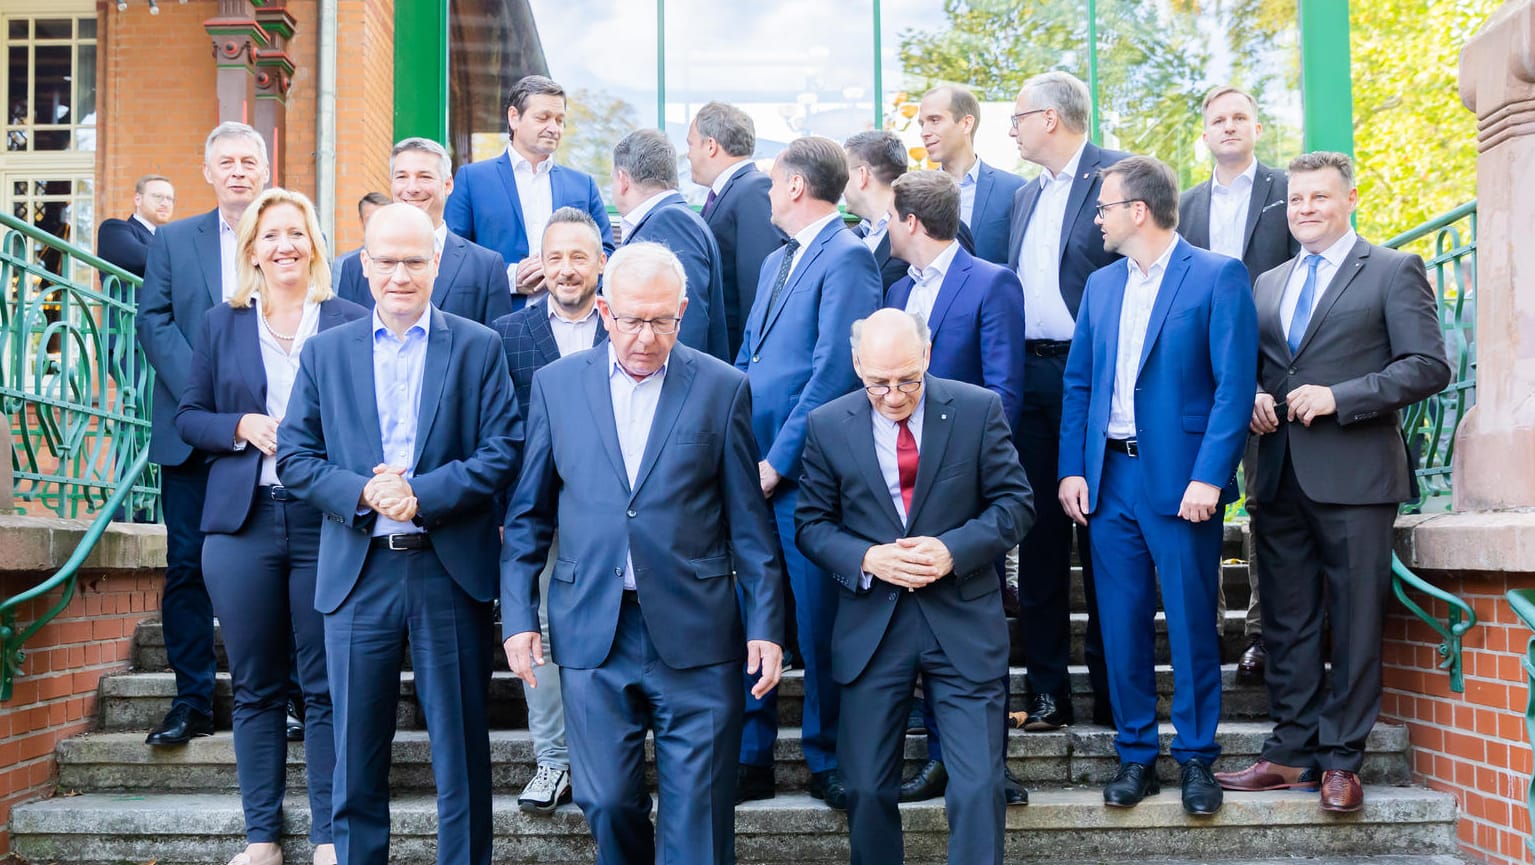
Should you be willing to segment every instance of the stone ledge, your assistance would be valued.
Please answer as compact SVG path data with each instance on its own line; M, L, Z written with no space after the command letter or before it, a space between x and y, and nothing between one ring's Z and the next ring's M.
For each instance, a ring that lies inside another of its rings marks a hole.
M1396 521L1395 548L1402 561L1414 570L1454 573L1460 575L1479 573L1535 573L1535 511L1500 511L1496 512L1465 512L1403 516Z
M0 515L0 574L31 573L47 574L58 570L74 552L90 526L90 521L31 516ZM83 565L83 569L94 572L163 569L166 563L165 529L163 525L113 522Z

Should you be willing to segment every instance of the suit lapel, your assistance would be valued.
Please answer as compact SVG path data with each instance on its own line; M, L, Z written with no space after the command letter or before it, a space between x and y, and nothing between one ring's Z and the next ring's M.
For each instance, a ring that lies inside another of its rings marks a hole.
M227 357L246 360L238 364L248 389L260 405L265 406L267 386L264 363L261 352L259 329L262 325L258 318L261 314L258 307L253 306L237 311L231 319L232 324L229 338L232 344L228 348Z
M455 285L458 272L467 260L466 241L451 231L447 233L439 263L439 271L433 286L432 305L442 309Z
M617 436L612 397L609 381L610 366L606 352L593 352L587 358L587 368L584 379L588 407L592 415L594 423L593 427L602 445L603 450L622 485L626 495L632 497L626 470Z
M1137 378L1155 344L1161 328L1187 273L1192 254L1186 241L1180 238L1175 241L1175 247L1160 284L1149 319L1140 357L1137 366ZM1129 266L1127 262L1126 267L1127 274ZM1120 296L1123 302L1123 291Z
M907 519L907 528L915 526L917 518L926 502L934 484L936 475L943 463L953 424L952 397L932 376L925 376L926 387L923 426L917 474L911 507Z
M330 300L321 302L319 307L317 328L317 332L322 332L345 323L347 319L341 314L340 306Z
M1281 320L1283 296L1294 269L1302 261L1303 255L1291 259L1289 265L1270 296L1259 296L1254 298L1258 308L1260 333L1266 326L1266 322L1271 324L1270 338L1277 339L1278 343L1284 345L1286 354L1289 350L1285 330L1288 324Z
M685 349L673 347L658 403L646 441L646 446L636 477L636 482L630 495L631 501L645 483L670 435L679 416L695 375L694 358Z
M1112 279L1104 284L1107 290L1101 302L1101 318L1098 309L1093 309L1094 329L1101 328L1104 335L1100 340L1095 337L1092 392L1092 398L1095 402L1101 393L1103 399L1111 398L1115 375L1121 315L1128 276L1128 260L1123 258L1108 265ZM1085 295L1082 303L1092 302Z
M452 350L452 333L439 309L431 308L429 313L428 340L421 389L413 465L418 464L438 413L437 409L443 389L446 385Z
M1341 296L1347 289L1366 265L1371 245L1362 239L1357 239L1352 249L1334 275L1320 301L1315 305L1304 335L1295 356L1304 353L1320 325Z
M383 463L383 444L377 405L373 356L373 326L360 329L353 340L350 353L351 381L351 393L355 403L354 416L361 418L364 428L362 432L366 437L375 465Z
M1012 224L1013 230L1010 234L1010 262L1012 256L1016 255L1021 259L1022 254L1021 249L1028 225L1038 201L1040 190L1039 180L1035 178L1026 182L1019 192L1020 198L1015 204L1015 216ZM1017 270L1016 266L1009 269Z
M504 151L496 161L497 172L500 177L510 205L509 209L510 219L515 234L526 234L516 180L509 153ZM551 193L556 192L553 182L554 176L551 170ZM559 199L555 195L556 207Z
M592 345L594 347L602 344L606 339L608 335L602 320L600 316L598 316L594 333Z
M1090 142L1086 142L1072 184L1063 218L1059 248L1063 258L1073 230L1077 222L1079 213L1087 203L1091 191L1095 183L1100 157L1100 150Z
M1250 194L1242 242L1242 251L1245 256L1256 228L1260 216L1272 190L1273 171L1258 163Z
M730 177L716 196L714 206L709 212L709 216L706 220L712 227L713 223L712 216L721 213L722 206L736 183L747 174L757 171L755 164L748 162L745 166L735 171Z
M539 357L540 366L546 365L560 358L559 350L548 318L547 299L540 305L541 313L534 315L530 327L530 334Z
M196 252L200 262L206 286L211 302L215 306L223 302L223 274L219 224L222 218L219 212L216 208L198 227L198 232L195 242Z
M785 307L790 296L797 288L799 283L812 268L817 259L836 232L845 230L839 215L826 225L811 243L800 261L793 269L786 284L780 293L776 306L768 310L767 319L758 336L757 344L759 348L768 333ZM765 296L771 303L771 285Z
M928 318L930 335L935 338L948 311L962 290L973 266L973 258L961 248L956 250L955 256L951 261L949 272L945 274Z
M1191 197L1189 213L1185 216L1180 214L1180 224L1187 230L1186 238L1190 243L1201 248L1208 249L1210 245L1209 234L1210 203L1213 192L1213 182L1208 180L1195 188Z
M973 231L978 214L983 213L996 186L995 178L993 173L994 169L987 165L977 157L979 165L977 175L975 193L970 223Z
M888 494L888 486L879 464L873 436L871 404L866 400L861 400L848 412L844 427L850 452L859 471L871 490L875 491L874 497L880 504L876 507L888 520L899 537L907 533L894 503Z

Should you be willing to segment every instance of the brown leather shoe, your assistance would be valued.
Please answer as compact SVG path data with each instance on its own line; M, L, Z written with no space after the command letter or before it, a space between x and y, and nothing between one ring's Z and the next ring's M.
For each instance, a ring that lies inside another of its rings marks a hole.
M1315 768L1302 768L1285 766L1265 760L1260 760L1245 769L1235 772L1218 772L1213 775L1223 789L1246 792L1265 791L1300 788L1316 790L1318 780Z
M1248 645L1239 657L1237 672L1237 682L1244 684L1260 684L1264 681L1266 668L1267 655L1261 634L1250 636Z
M1357 773L1343 770L1327 770L1322 773L1321 794L1321 808L1325 811L1340 813L1350 813L1360 811L1363 806L1363 790Z

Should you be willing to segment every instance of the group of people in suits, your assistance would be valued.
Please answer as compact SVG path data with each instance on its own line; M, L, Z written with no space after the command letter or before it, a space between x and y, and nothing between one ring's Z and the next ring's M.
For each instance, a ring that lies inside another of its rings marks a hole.
M148 246L137 334L157 373L152 451L161 465L169 552L162 611L178 697L147 740L162 747L212 733L213 617L219 613L235 691L235 740L249 844L233 865L279 864L287 702L301 701L315 863L373 863L389 855L389 754L405 652L432 743L441 862L489 863L492 837L487 707L496 600L507 663L525 685L536 766L518 805L540 815L573 798L587 818L602 863L734 861L734 807L776 795L777 686L788 655L805 672L801 743L811 795L847 812L854 863L902 861L899 802L946 796L952 862L1002 862L1004 807L1029 800L1005 765L1012 652L1027 665L1026 731L1075 723L1067 666L1073 544L1092 610L1087 649L1094 721L1114 726L1120 765L1103 798L1125 808L1158 791L1154 619L1160 590L1176 679L1172 716L1184 808L1199 816L1219 810L1223 791L1318 786L1326 810L1357 810L1362 746L1380 706L1380 612L1388 585L1391 517L1413 483L1395 412L1449 381L1422 261L1360 240L1348 223L1358 196L1346 156L1306 153L1282 172L1256 162L1257 106L1245 91L1221 87L1204 104L1212 179L1183 194L1165 163L1100 148L1087 138L1088 88L1070 74L1049 71L1023 84L1010 123L1020 157L1043 169L1032 181L981 162L973 147L980 106L964 87L939 86L921 98L921 136L939 170L910 171L893 132L793 139L761 172L751 117L723 102L702 106L688 129L687 163L709 194L699 214L678 193L677 152L660 132L634 131L616 145L611 190L621 219L618 245L594 178L553 163L565 124L565 91L540 75L520 80L508 98L506 153L457 170L437 142L406 138L390 154L391 203L366 202L363 248L331 265L311 202L296 192L270 189L263 139L244 123L222 123L205 141L204 170L219 204L212 212L157 227ZM1219 774L1221 519L1245 451L1257 570L1243 671L1267 681L1277 726L1256 766ZM927 730L929 760L903 780L904 732ZM654 827L645 779L645 735L654 736L660 806ZM1323 686L1324 629L1330 629L1332 673ZM849 231L839 200L864 223Z

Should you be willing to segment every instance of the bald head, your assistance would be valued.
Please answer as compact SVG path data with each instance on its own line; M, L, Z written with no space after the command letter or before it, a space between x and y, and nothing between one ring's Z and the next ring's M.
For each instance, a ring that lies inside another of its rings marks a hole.
M423 210L409 203L394 203L381 207L365 226L365 242L361 259L379 318L399 337L422 316L430 300L438 263L432 219Z
M435 247L434 227L429 217L421 209L407 203L391 203L378 209L366 223L364 246L372 246L376 238L387 234L393 238L409 241L425 241L428 256Z
M892 422L900 422L912 414L923 395L922 382L928 366L930 333L924 319L899 309L887 308L878 311L853 325L852 334L853 361L874 409Z

